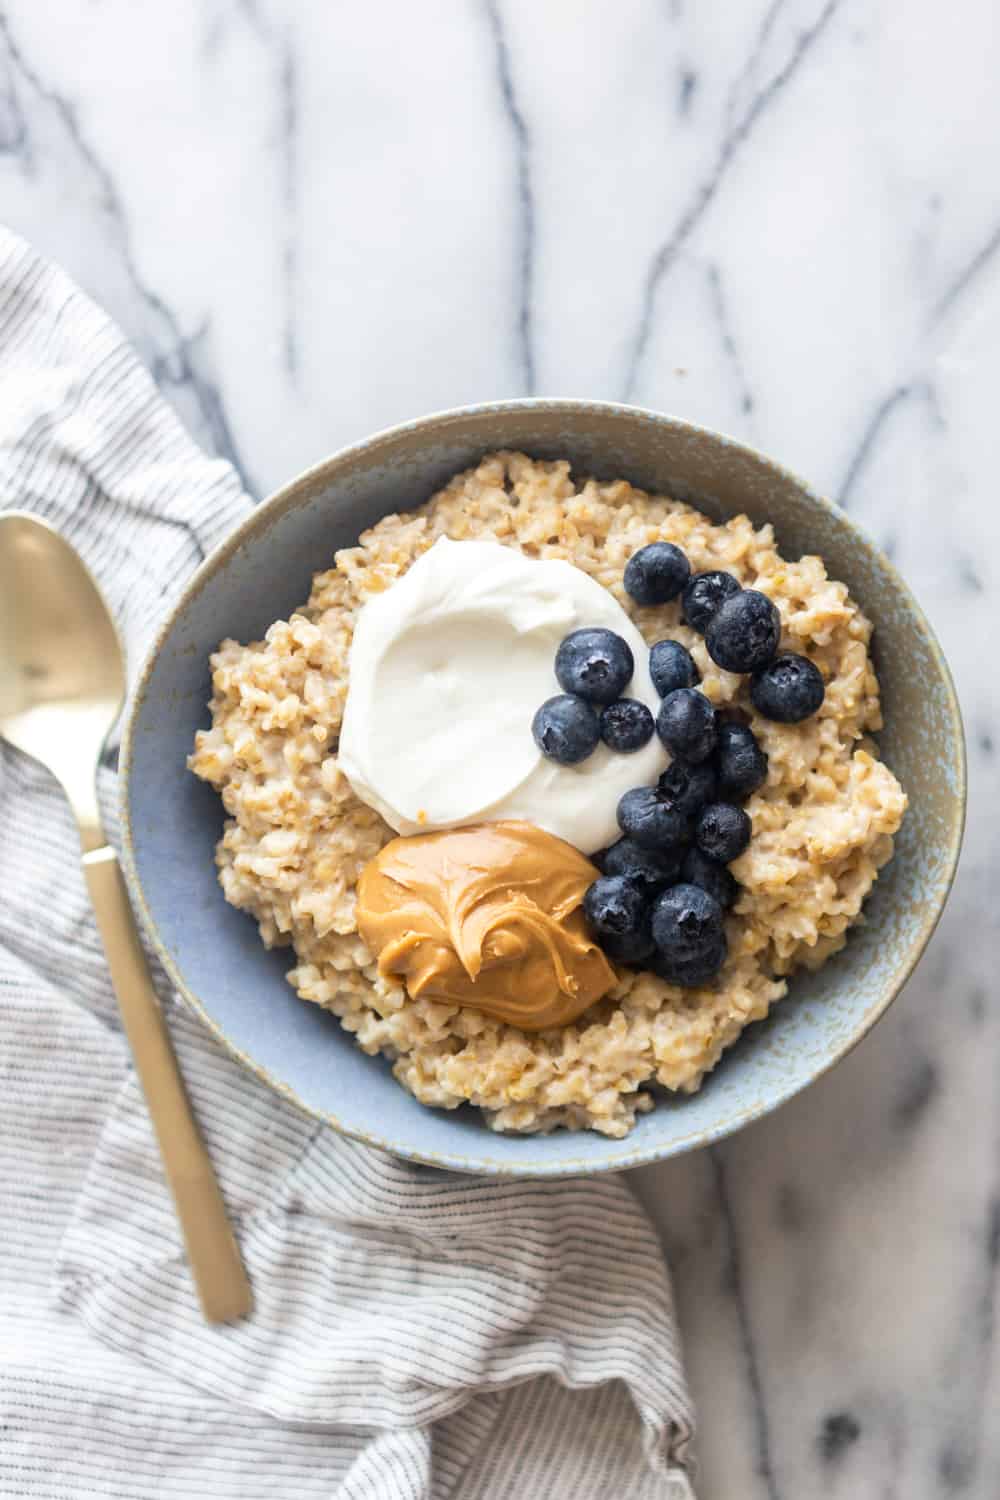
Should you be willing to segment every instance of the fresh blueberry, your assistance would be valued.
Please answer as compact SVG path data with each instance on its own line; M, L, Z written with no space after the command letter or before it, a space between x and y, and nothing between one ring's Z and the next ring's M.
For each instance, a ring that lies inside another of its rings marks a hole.
M583 903L584 916L589 928L609 957L623 963L639 963L653 952L648 895L638 884L622 875L602 876L587 889Z
M717 759L719 790L726 796L736 799L746 798L763 784L767 777L768 758L747 726L734 722L722 722L717 727Z
M701 679L699 671L690 652L678 641L668 639L656 643L650 648L649 663L650 676L658 694L663 697L680 688L696 686Z
M705 762L693 766L677 758L658 778L657 788L660 799L676 807L683 816L693 820L701 811L704 806L716 797L716 776L713 767Z
M536 743L544 755L550 759L564 765L575 764L587 758L597 746L600 738L600 723L598 715L591 705L572 695L566 694L552 697L537 710L532 723L532 733Z
M725 670L737 673L750 673L765 667L777 654L781 631L780 615L773 601L757 589L745 589L723 602L709 622L705 632L706 647L713 660Z
M684 553L675 545L665 542L656 542L642 548L629 559L624 571L624 588L638 604L647 606L663 604L671 601L679 595L690 577L690 565Z
M703 761L712 753L716 742L715 712L709 700L700 692L691 688L677 689L662 700L655 727L661 740L674 755L691 763Z
M605 875L622 875L650 894L654 894L676 881L680 872L682 848L653 850L644 847L631 838L623 837L603 853L601 867Z
M655 899L652 909L652 933L657 952L653 965L654 971L674 983L691 984L702 982L716 972L725 958L726 950L723 911L718 901L700 886L684 882L667 889Z
M701 950L686 957L657 950L652 957L646 960L645 966L669 983L683 988L700 986L715 976L722 967L726 959L728 950L724 930Z
M714 898L700 887L684 882L670 887L656 898L652 908L652 932L657 947L664 952L676 952L680 957L695 952L723 930L722 908Z
M555 660L555 675L564 691L600 705L608 704L619 698L633 675L634 661L631 649L621 636L606 628L582 628L571 633L560 643Z
M685 843L691 834L691 820L680 812L673 804L661 797L655 788L643 787L627 791L618 802L617 819L620 827L625 835L644 847L655 850L670 849Z
M684 589L682 599L682 613L684 621L700 633L704 634L711 619L726 600L738 594L742 588L733 576L723 571L707 571L693 576Z
M740 856L749 845L752 829L751 819L743 809L732 803L714 802L704 808L696 824L695 837L698 847L711 858L727 864Z
M750 695L753 705L764 717L783 723L797 723L813 715L823 703L825 695L824 680L818 669L811 661L801 655L787 654L779 657L768 666L754 675L751 682Z
M687 852L681 867L681 877L683 881L695 885L708 892L724 910L732 906L738 894L737 882L725 865L709 857L696 845Z
M620 753L632 753L642 748L652 738L655 728L653 715L645 703L634 699L621 699L606 706L601 712L600 723L601 738L611 750Z

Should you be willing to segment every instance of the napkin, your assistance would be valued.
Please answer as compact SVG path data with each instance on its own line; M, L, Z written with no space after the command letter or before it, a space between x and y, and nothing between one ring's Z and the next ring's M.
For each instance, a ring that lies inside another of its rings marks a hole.
M478 1500L482 1497L690 1500L692 1418L666 1268L652 1227L623 1177L534 1182L462 1177L408 1164L335 1134L246 1074L188 1012L153 965L161 1000L253 1283L255 1313L239 1326L209 1328L201 1319L146 1111L134 1076L78 864L76 832L61 791L38 764L4 747L0 774L0 1494L48 1497L288 1496L301 1500ZM117 328L64 275L12 234L0 230L0 508L26 508L53 523L81 552L102 586L126 643L133 676L165 610L195 567L253 505L231 467L195 448ZM100 769L100 796L109 838L116 839L114 742Z

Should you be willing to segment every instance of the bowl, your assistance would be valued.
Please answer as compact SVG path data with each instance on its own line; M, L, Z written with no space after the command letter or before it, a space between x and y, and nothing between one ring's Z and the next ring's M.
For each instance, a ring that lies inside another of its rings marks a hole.
M834 1066L882 1016L915 966L941 913L956 867L964 819L965 763L961 721L950 674L926 619L900 576L852 520L775 462L723 435L653 412L601 403L537 399L458 409L397 426L342 451L292 481L259 507L199 569L160 632L128 709L123 742L121 787L124 859L131 892L162 962L181 994L228 1049L256 1075L338 1131L418 1162L465 1172L541 1176L598 1172L644 1164L714 1142L780 1105ZM363 1054L333 1016L299 999L284 978L289 952L264 950L253 921L224 902L212 856L224 820L219 796L184 769L196 730L208 723L209 654L224 636L253 640L308 596L311 575L386 513L417 506L486 451L502 448L570 459L576 474L626 478L640 487L691 501L715 518L745 511L756 524L771 521L785 556L818 553L875 622L875 653L885 704L882 752L910 795L893 862L882 874L845 949L815 974L800 973L766 1021L751 1025L694 1096L662 1098L624 1140L565 1130L542 1136L497 1135L470 1106L450 1112L423 1107L392 1078L388 1061Z

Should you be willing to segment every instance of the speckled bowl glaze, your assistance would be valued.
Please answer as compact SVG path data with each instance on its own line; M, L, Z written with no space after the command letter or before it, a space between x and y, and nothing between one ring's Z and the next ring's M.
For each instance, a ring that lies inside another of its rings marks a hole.
M270 497L201 567L159 635L129 708L123 746L122 803L126 866L132 894L163 962L182 994L217 1036L248 1068L307 1111L347 1134L424 1163L468 1172L556 1176L624 1168L668 1157L720 1139L778 1106L836 1064L880 1018L912 972L942 911L957 862L964 818L965 766L962 726L950 674L925 617L898 574L853 522L779 465L722 435L652 412L597 403L541 399L467 408L431 416L382 432L318 465ZM666 1097L621 1141L583 1132L521 1137L492 1133L471 1107L451 1112L425 1108L393 1080L386 1060L365 1056L329 1014L298 999L284 978L289 954L263 950L254 922L224 903L212 854L224 819L217 794L184 770L196 729L208 722L209 654L224 636L253 640L308 595L311 575L385 513L418 506L455 473L498 447L571 460L576 474L626 478L644 488L688 499L716 518L745 511L756 524L772 521L783 554L820 553L833 577L844 580L876 625L876 654L886 720L881 749L911 798L893 861L882 876L846 949L815 974L800 974L766 1022L751 1026L694 1097Z

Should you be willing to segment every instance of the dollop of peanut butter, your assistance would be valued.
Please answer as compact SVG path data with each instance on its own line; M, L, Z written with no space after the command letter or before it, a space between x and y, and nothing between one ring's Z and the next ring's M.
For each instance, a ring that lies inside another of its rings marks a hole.
M506 821L393 839L364 869L358 885L357 920L362 938L376 956L381 974L403 979L410 994L476 1008L494 1018L531 1031L568 1024L603 996L615 981L614 970L587 932L582 911L583 895L598 873L589 860L570 844L526 822Z

